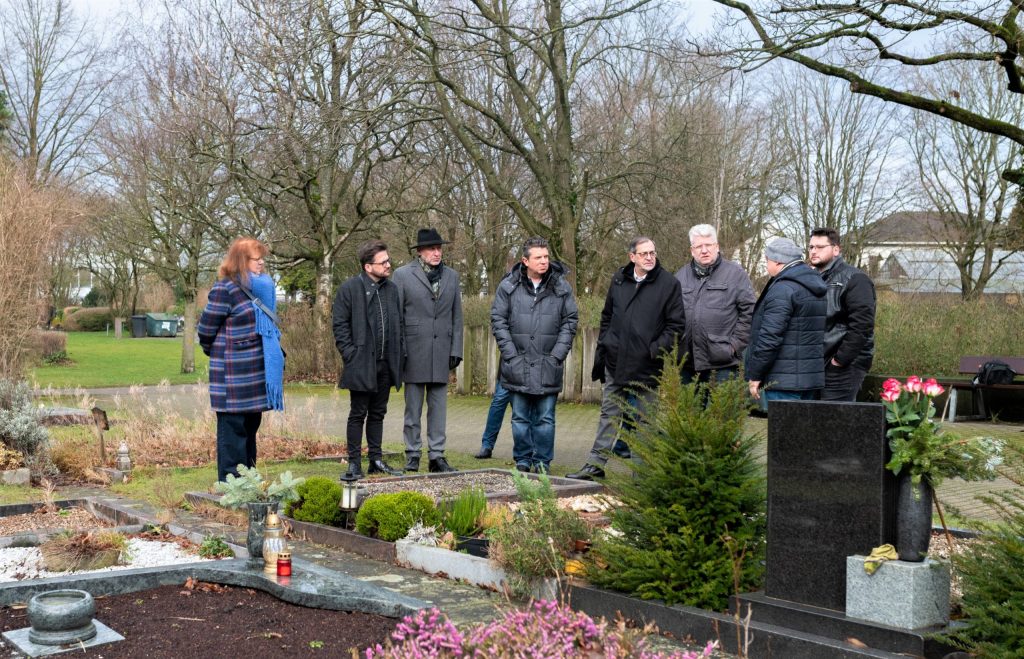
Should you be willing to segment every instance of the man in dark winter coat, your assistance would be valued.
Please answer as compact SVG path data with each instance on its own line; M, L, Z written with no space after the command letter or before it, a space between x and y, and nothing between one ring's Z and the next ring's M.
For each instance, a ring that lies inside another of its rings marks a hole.
M631 244L629 250L630 263L613 274L602 313L593 377L604 383L600 416L596 437L587 463L577 472L568 474L568 478L587 480L605 477L604 467L619 430L627 416L635 415L630 406L643 410L655 396L654 386L662 368L663 355L676 345L684 329L684 311L679 282L657 262L654 242L648 237L638 237Z
M826 312L825 285L818 273L801 261L802 251L791 239L777 238L767 244L765 255L767 270L771 277L756 303L752 320L750 345L747 350L744 367L751 395L767 408L767 400L816 399L824 385L824 371L823 342Z
M533 236L524 243L521 262L499 283L491 311L492 330L501 355L500 376L503 387L512 392L512 409L513 457L519 471L547 472L553 457L556 398L562 388L563 364L571 348L578 322L578 309L571 287L564 279L565 268L560 262L550 260L547 240Z
M402 304L405 335L405 354L403 368L405 391L404 437L406 457L405 471L419 471L422 441L421 421L424 399L427 404L428 466L430 472L455 472L447 462L444 453L446 445L446 408L449 373L463 360L463 318L458 274L442 262L442 245L447 244L434 228L418 230L415 261L396 269L393 279L399 290Z
M339 288L333 304L333 330L337 348L343 359L343 370L338 387L349 389L351 405L347 425L348 473L362 478L361 445L364 421L369 460L368 472L401 475L401 471L392 468L383 460L382 447L383 423L392 386L400 388L402 383L402 359L404 351L398 288L389 279L391 263L386 244L378 239L361 244L357 253L363 272L347 280Z
M817 269L827 285L827 314L824 340L825 386L820 399L835 401L855 401L860 388L873 360L876 296L873 282L863 271L846 263L841 254L840 237L835 229L817 228L812 231L808 248L810 264Z
M675 277L679 281L686 314L686 325L682 348L687 353L682 373L684 382L717 380L723 380L737 373L744 350L749 343L751 318L756 299L749 276L743 268L721 256L715 227L708 224L697 224L690 229L689 237L692 260L677 271Z

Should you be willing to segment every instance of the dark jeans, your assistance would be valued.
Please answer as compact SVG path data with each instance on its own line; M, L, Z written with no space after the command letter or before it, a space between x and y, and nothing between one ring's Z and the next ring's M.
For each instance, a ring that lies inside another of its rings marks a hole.
M386 414L391 388L390 378L386 361L377 361L377 392L350 391L350 412L347 423L347 449L350 463L361 457L361 447L364 421L369 460L378 460L382 458L383 421Z
M734 376L738 373L738 367L736 366L713 370L696 371L691 368L683 366L681 373L682 383L689 384L694 382L703 383L707 383L713 379L715 383L723 382Z
M508 406L511 398L511 392L504 388L499 379L496 383L494 394L488 412L485 426L481 442L482 448L493 450Z
M820 390L799 391L773 390L769 389L761 391L761 401L762 409L767 412L769 401L776 400L817 400L820 394Z
M217 412L217 455L218 481L225 481L228 474L238 476L237 468L240 464L250 468L255 466L257 457L256 436L262 420L262 412L239 413Z
M837 367L832 365L830 360L825 367L825 387L821 394L821 400L834 401L846 401L855 402L859 391L866 375L866 371L852 367Z
M536 395L512 392L512 414L513 458L517 465L533 466L538 465L548 469L553 458L553 449L555 429L555 409L557 394Z

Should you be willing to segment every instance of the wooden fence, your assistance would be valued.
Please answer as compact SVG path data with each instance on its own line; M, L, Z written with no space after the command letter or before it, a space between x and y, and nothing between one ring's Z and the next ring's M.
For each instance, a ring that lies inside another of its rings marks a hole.
M456 370L454 388L459 394L493 395L498 374L499 353L489 325L464 326L464 360ZM559 399L576 402L601 402L601 383L590 380L598 332L598 328L581 328L577 333L573 346L564 365L563 387Z

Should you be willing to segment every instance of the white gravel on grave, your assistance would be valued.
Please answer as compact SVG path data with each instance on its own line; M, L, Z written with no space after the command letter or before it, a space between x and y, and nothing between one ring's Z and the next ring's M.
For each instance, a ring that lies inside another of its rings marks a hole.
M101 573L135 568L154 567L186 563L206 562L217 559L208 559L182 549L177 543L129 538L129 563L125 565L119 565L93 570L78 571L73 574ZM28 579L46 578L68 575L72 572L50 572L44 569L41 551L35 547L9 547L0 549L0 582L18 581Z

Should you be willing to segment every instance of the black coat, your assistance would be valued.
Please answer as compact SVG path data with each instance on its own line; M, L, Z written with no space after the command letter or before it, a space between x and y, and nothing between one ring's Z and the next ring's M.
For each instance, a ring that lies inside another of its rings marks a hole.
M343 369L338 386L354 391L374 392L377 388L377 357L380 352L376 334L370 321L368 302L374 296L369 292L368 277L362 274L347 280L339 287L333 305L333 330L336 346L343 359ZM381 301L387 308L388 322L386 346L384 357L387 362L392 384L400 389L402 382L402 357L404 352L401 311L397 286L389 280L382 280L379 291Z
M658 264L638 286L634 278L634 265L630 263L617 271L613 276L602 312L594 375L602 375L605 366L612 375L613 383L623 385L630 384L653 385L661 371L664 351L671 351L682 335L685 327L683 303L679 281Z
M821 277L814 269L803 263L796 263L787 267L768 282L755 305L751 328L751 341L747 351L744 366L745 376L748 381L759 381L775 390L786 391L801 391L818 390L824 388L824 333L826 313L826 287Z
M841 256L836 256L830 264L821 274L827 286L827 314L825 334L825 360L834 359L843 367L851 367L864 371L869 371L873 361L876 296L873 282L863 271L845 262Z

